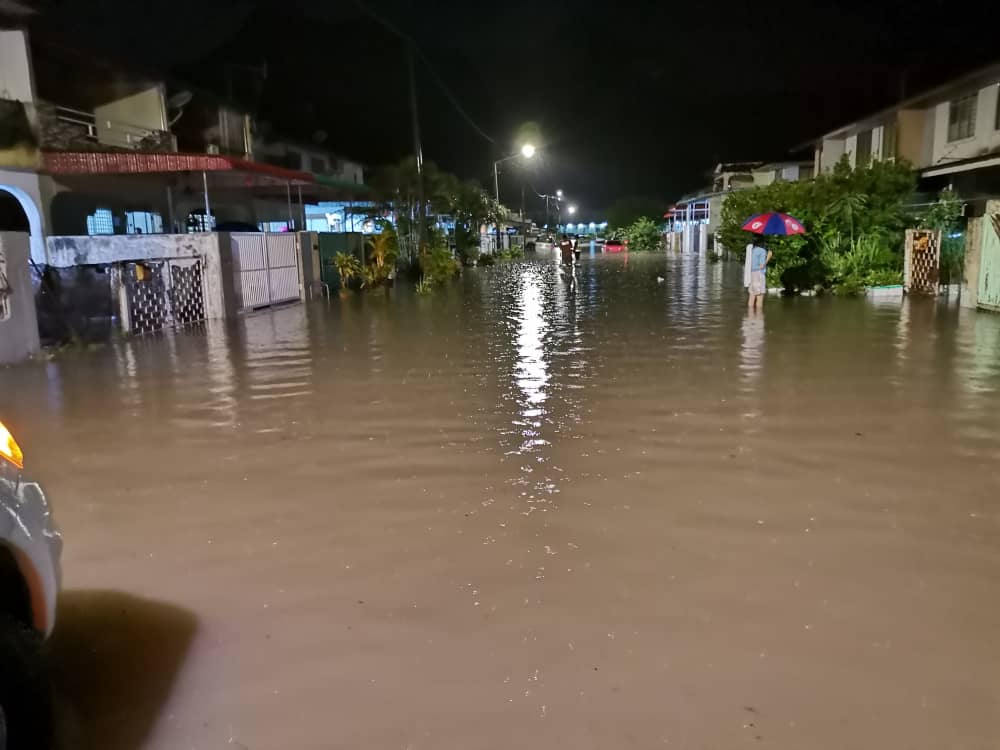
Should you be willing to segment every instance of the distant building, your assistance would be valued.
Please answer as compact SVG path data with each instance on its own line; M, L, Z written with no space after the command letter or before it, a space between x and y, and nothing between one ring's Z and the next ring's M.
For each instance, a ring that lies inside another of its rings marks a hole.
M778 181L797 181L811 179L813 175L813 164L809 161L759 162L734 162L717 164L710 174L712 186L683 197L666 214L668 241L686 252L704 251L710 244L721 223L722 206L727 195L737 190L766 186Z

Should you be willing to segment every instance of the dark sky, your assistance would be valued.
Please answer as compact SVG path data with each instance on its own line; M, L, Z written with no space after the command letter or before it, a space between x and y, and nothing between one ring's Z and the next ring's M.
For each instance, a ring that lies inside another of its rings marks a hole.
M490 185L492 159L515 150L519 128L530 122L538 126L545 151L530 167L529 182L542 193L562 187L581 207L581 216L596 216L618 196L640 194L668 201L704 183L704 173L718 161L782 158L798 143L898 99L904 80L908 93L1000 56L1000 45L987 3L905 2L819 4L768 2L509 2L364 0L370 11L414 39L428 62L418 62L417 75L425 157L447 169ZM268 76L254 103L273 129L304 139L325 131L326 147L369 164L392 162L411 152L405 45L353 2L301 0L173 0L169 2L37 0L43 12L35 23L122 57L177 73L198 83L223 86L222 63L268 64ZM436 73L473 120L497 142L493 145L467 124L433 81ZM505 202L517 204L521 175L509 169L502 180ZM250 91L254 73L234 68L236 91Z

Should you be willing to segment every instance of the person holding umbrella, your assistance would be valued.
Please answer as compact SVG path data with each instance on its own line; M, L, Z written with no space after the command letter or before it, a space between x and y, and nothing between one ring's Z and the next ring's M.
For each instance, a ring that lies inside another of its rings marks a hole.
M759 304L762 309L767 290L766 273L767 265L773 257L773 253L767 249L762 238L752 243L749 249L750 263L749 297L748 302L750 309L756 310Z
M748 286L749 292L748 306L756 311L758 304L763 308L763 298L767 291L766 274L767 266L774 254L766 247L761 239L756 239L748 246L746 267L749 272ZM756 235L775 235L786 236L806 233L805 228L799 220L791 216L776 212L752 215L741 228Z

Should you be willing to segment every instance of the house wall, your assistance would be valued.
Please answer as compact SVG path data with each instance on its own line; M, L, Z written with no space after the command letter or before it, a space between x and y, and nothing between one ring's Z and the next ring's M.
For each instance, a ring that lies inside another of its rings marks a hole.
M998 84L993 84L978 90L975 131L972 137L948 143L949 102L942 102L933 107L933 142L930 165L939 165L952 161L976 157L1000 149L1000 132L996 127L996 119L998 92Z
M846 149L846 143L844 139L835 139L825 139L822 143L822 149L820 161L820 172L826 172L831 171L844 154Z
M927 114L926 110L900 110L897 114L897 157L909 162L915 167L919 168L927 165L929 158L929 145L926 141L925 137Z
M848 156L849 161L851 168L856 167L857 136L856 134L846 137L844 144L844 149Z
M39 176L34 172L0 169L0 189L13 195L21 205L28 219L30 230L30 250L32 261L41 264L45 263L45 254L44 237L49 226L46 220Z
M33 103L35 99L28 41L25 32L18 30L2 30L0 34L0 98Z
M99 142L107 145L133 149L137 134L131 133L133 139L129 140L130 131L128 127L142 129L163 131L167 129L164 95L162 86L158 85L121 98L94 108Z
M11 288L9 302L10 316L0 321L0 364L19 362L37 353L39 349L39 334L29 264L29 236L23 233L0 232L0 251L5 259L6 275Z

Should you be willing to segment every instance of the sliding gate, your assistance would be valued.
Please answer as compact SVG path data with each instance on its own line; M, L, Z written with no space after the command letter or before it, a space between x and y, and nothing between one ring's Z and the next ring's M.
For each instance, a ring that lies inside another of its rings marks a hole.
M298 259L298 235L291 233L232 233L231 237L235 283L238 306L241 311L248 311L280 303L301 299L301 286Z

